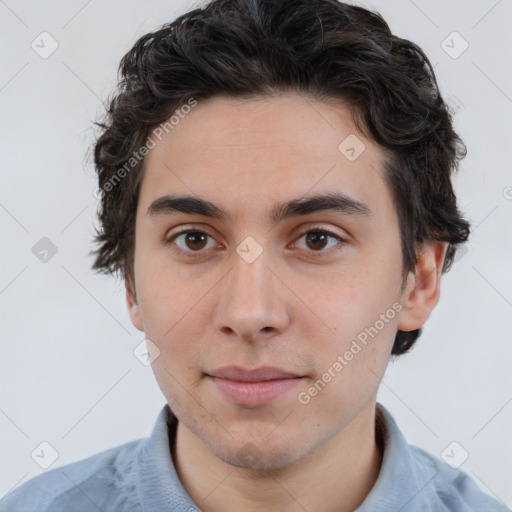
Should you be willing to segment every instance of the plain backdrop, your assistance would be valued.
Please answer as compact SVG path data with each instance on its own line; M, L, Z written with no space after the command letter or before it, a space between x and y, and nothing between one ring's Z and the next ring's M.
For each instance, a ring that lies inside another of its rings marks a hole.
M131 326L126 310L122 284L90 270L96 208L94 170L84 157L94 135L92 121L102 114L102 102L115 85L119 60L137 38L198 4L180 0L67 1L0 1L1 64L0 68L1 170L0 204L1 248L0 302L1 316L0 496L43 471L30 455L46 441L59 453L53 468L149 434L164 400L150 369L132 355L145 336ZM395 33L418 43L432 60L444 98L456 111L455 126L469 149L454 183L461 208L472 223L474 234L450 272L444 276L441 300L413 351L390 365L382 384L379 399L393 414L408 440L439 457L454 440L470 455L461 467L486 491L512 506L512 375L512 287L511 256L512 180L510 151L512 137L511 0L477 0L388 0L361 3L382 13ZM52 55L43 59L30 44L46 31L59 45ZM57 252L44 263L32 251L44 236L50 240Z

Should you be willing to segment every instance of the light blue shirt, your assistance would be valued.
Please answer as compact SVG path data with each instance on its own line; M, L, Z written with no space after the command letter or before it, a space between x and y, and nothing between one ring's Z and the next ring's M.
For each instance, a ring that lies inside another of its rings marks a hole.
M97 454L83 460L51 470L28 481L11 492L0 501L0 512L185 512L201 512L200 505L193 502L178 478L172 459L169 440L174 438L177 421L167 404L160 413L150 437L125 444ZM391 415L381 404L377 404L379 423L378 431L382 432L383 462L377 481L361 506L354 512L511 512L504 504L482 492L467 474L430 455L421 449L408 444Z

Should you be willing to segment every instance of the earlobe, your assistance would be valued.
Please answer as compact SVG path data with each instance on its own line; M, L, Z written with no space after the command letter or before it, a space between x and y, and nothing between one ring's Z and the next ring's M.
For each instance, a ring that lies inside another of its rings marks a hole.
M128 309L129 315L133 324L138 330L142 331L144 330L142 325L140 313L140 308L138 303L134 284L127 279L125 281L126 294L126 298Z
M447 243L433 240L424 243L421 252L417 258L417 263L413 272L410 272L407 279L407 284L402 295L402 304L403 308L400 314L398 324L398 329L404 331L411 331L422 327L439 301L440 293L440 283L443 265L447 247Z

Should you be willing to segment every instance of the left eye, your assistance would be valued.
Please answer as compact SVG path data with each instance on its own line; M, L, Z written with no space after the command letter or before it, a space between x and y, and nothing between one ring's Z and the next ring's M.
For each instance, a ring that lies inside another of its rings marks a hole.
M298 240L305 238L305 244L307 244L306 250L310 249L314 252L327 252L327 250L334 246L338 243L342 243L343 239L337 235L328 231L319 229L315 229L306 232L301 235ZM329 240L330 238L332 243L329 246Z

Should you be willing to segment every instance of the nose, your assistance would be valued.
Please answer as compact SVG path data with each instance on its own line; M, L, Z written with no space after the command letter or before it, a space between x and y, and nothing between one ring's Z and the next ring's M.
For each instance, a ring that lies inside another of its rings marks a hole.
M290 321L285 287L275 274L269 267L269 262L265 251L254 261L249 263L237 254L233 255L233 266L219 290L220 298L214 313L214 327L231 338L253 342L278 335L284 332Z

